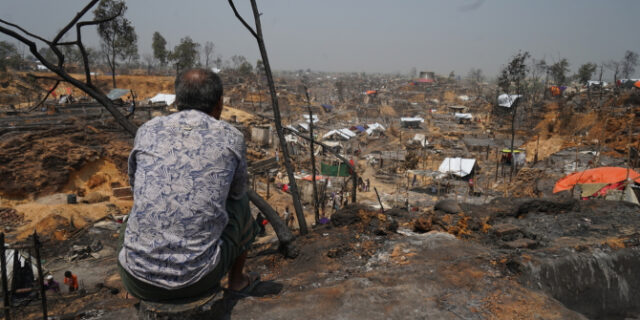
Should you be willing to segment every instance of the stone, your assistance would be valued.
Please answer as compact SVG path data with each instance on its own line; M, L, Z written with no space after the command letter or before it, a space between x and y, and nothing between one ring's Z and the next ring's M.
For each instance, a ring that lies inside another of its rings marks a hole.
M454 214L461 212L462 210L457 201L449 199L445 199L437 202L434 207L435 210L438 210L443 211L447 213Z
M506 224L500 224L492 226L491 230L496 236L501 237L505 236L506 235L511 235L520 232L521 228L517 226L512 224L504 223Z
M516 249L521 248L519 249L526 248L533 248L537 246L538 242L534 240L525 238L521 238L511 241L505 242L505 246L509 248Z

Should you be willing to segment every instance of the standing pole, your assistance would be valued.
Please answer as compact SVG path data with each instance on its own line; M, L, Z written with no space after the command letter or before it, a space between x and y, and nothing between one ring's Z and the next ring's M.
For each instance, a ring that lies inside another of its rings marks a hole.
M272 107L274 115L274 119L276 130L282 150L284 163L289 180L290 190L292 197L294 207L299 224L300 234L305 236L308 232L306 221L300 200L298 189L290 159L289 153L285 139L281 119L279 105L272 73L263 37L260 19L260 14L255 0L251 0L251 5L255 22L255 30L241 17L232 0L228 0L229 4L234 12L236 16L252 35L256 39L262 59L264 67L272 102Z
M376 187L374 187L374 190L376 194L377 198L381 208L381 213L384 213L384 208L380 199L378 191Z
M311 153L310 155L312 167L312 177L313 195L314 209L315 219L316 225L319 221L319 207L317 186L316 175L316 166L314 150L314 142L315 138L313 133L314 125L312 108L311 108L309 95L307 86L304 85L305 94L308 106L309 116L310 122L309 126L310 136L310 145Z
M38 235L34 231L33 236L35 255L37 266L38 277L38 281L40 288L43 315L43 319L46 320L48 319L47 312L46 291L45 291L43 275L42 270L41 257L40 252L41 244Z
M0 233L0 266L2 275L1 275L4 304L3 306L5 319L10 320L10 303L8 286L6 258L4 233Z

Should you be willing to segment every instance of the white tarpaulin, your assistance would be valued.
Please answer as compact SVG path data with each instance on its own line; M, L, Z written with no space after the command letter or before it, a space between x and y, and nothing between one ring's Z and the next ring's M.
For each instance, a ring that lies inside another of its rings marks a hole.
M468 101L470 100L469 96L465 95L462 95L458 96L458 99L462 101Z
M421 147L425 147L429 144L425 135L423 134L415 134L413 140L418 142L423 146Z
M372 124L368 124L368 128L366 129L366 133L369 135L373 134L374 132L379 131L381 132L386 130L383 125L382 125L378 123L374 123Z
M447 157L443 161L439 167L438 171L444 174L452 174L456 175L460 177L464 177L471 173L475 165L476 159L455 158L451 158Z
M348 140L357 135L350 130L346 128L342 129L332 130L327 133L323 135L323 139L331 138L333 136L338 136L345 140Z
M167 106L168 106L172 105L175 101L177 97L173 94L168 94L160 93L150 99L150 102L155 103L161 102L165 102Z
M308 114L303 114L303 116L308 124L309 123L311 122ZM319 121L319 119L317 115L315 114L313 114L313 123L315 123Z
M515 95L501 94L498 98L498 105L503 107L510 108L517 99L522 97L522 95Z
M473 118L471 113L455 113L455 115L454 115L456 120L459 119L467 119L471 120Z
M424 119L421 117L403 117L399 120L401 120L401 122L424 122Z
M22 268L27 265L27 262L29 262L35 278L39 277L37 271L36 259L25 253L14 249L10 249L6 248L5 251L5 255L7 266L8 288L12 287L13 280L13 276L14 272L13 273L15 255L18 254L18 262ZM43 275L45 272L43 269Z

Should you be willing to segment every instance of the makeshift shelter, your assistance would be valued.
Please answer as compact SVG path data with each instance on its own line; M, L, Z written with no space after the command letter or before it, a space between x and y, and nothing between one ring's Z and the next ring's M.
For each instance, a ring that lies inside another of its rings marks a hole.
M501 160L502 163L509 164L515 163L516 165L521 167L525 165L526 161L526 151L522 149L516 149L512 150L508 148L506 148L501 150L502 155Z
M306 122L309 123L311 123L310 119L309 114L303 114L303 118L304 117ZM319 120L318 116L315 114L313 114L313 122L314 124L318 122Z
M357 135L350 130L346 128L342 128L344 129L340 129L332 130L323 135L323 139L330 140L348 140L356 136Z
M416 128L414 129L420 128L420 123L424 123L424 119L421 117L403 117L399 120L401 121L401 126L404 128Z
M619 167L601 167L573 173L557 181L553 190L554 193L573 189L576 185L595 184L599 184L604 187L597 189L600 190L605 187L617 184L629 180L640 184L640 173L637 172L631 169Z
M442 162L439 167L438 172L445 174L450 174L455 175L462 178L467 176L471 174L474 170L476 166L476 159L459 158L461 157L454 158L446 157Z
M521 95L515 95L501 94L498 98L498 105L502 107L509 108L511 108L514 103L520 98L523 96Z
M465 123L471 122L471 121L473 118L472 114L468 113L455 113L454 116L455 120L459 123Z
M163 102L168 106L172 105L175 102L176 98L175 94L158 93L153 97L148 100L152 103L158 103Z
M349 166L344 163L339 163L334 165L325 163L321 163L321 174L324 176L333 176L346 177L350 176L350 173Z
M452 112L457 113L464 113L467 109L467 107L465 106L458 105L454 105L452 106L448 106L449 110L450 108Z
M384 126L378 123L374 123L372 124L368 124L367 127L368 127L366 130L367 135L371 136L372 135L375 133L381 133L385 131L386 130Z
M270 141L271 133L271 128L269 127L262 126L258 126L256 127L252 127L251 130L251 141L261 146L269 145Z
M416 143L420 144L423 148L428 146L429 144L425 135L423 134L415 134L415 135L412 140L415 144Z
M8 288L12 290L14 289L21 288L30 287L30 283L25 283L35 280L38 274L37 269L37 262L35 258L27 252L29 251L5 248L5 256L7 267L7 271ZM19 279L14 279L14 276L21 278ZM13 280L17 280L16 284ZM45 272L43 269L43 275Z

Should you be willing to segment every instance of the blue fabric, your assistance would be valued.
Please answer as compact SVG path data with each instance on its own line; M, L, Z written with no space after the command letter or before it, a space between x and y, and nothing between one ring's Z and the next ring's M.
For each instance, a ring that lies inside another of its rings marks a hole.
M138 130L132 151L129 158L129 177L134 196L134 204L129 215L122 249L119 255L119 262L128 273L139 280L161 288L172 289L182 288L196 282L215 268L220 259L220 236L228 221L228 214L225 208L226 198L239 199L244 195L247 180L246 149L243 134L229 124L196 110L186 110L167 116L154 118L146 123Z

